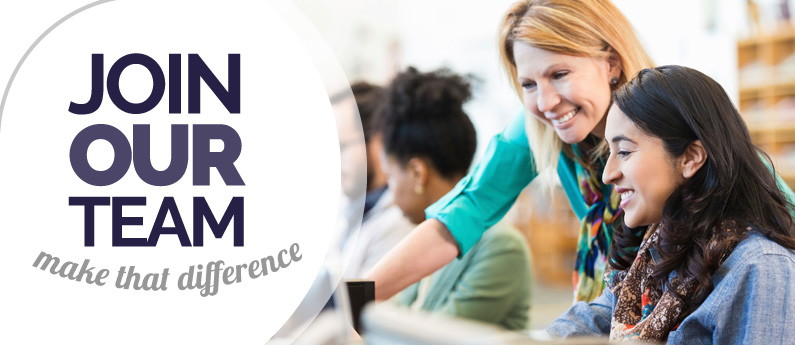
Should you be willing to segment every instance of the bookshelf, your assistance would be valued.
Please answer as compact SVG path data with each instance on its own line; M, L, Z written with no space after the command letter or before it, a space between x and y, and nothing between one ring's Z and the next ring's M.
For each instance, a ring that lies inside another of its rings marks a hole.
M790 26L772 34L762 35L738 41L739 109L746 121L755 143L770 155L779 173L791 187L795 188L795 31Z

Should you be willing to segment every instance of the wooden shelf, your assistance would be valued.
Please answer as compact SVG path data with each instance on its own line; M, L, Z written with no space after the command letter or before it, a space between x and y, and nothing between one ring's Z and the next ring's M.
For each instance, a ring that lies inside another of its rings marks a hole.
M795 30L791 27L785 27L777 32L768 35L746 38L738 41L738 48L746 48L764 44L768 43L772 43L774 44L781 41L795 40Z
M791 187L795 187L795 166L792 162L792 153L795 147L795 110L791 110L791 102L795 102L795 66L792 65L795 54L795 31L790 26L783 30L774 34L745 39L738 42L738 67L740 76L739 95L739 107L748 126L750 134L756 145L765 150L773 160L783 164L776 164L778 172Z
M779 122L770 122L766 123L748 123L748 127L749 131L753 134L757 133L764 134L773 133L777 134L786 133L791 133L795 134L795 123L791 123L783 124Z
M740 86L740 94L742 99L744 94L750 94L763 92L769 90L780 90L779 93L783 92L789 94L795 95L795 79L787 80L765 84L752 85Z

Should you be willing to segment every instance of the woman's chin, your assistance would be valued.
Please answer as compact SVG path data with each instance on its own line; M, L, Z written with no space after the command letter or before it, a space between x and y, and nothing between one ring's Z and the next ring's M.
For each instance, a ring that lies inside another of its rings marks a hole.
M628 209L622 207L624 215L623 216L623 225L629 228L634 228L638 226L637 223L636 219L634 219L633 214L627 210Z
M556 130L556 133L563 142L567 144L575 144L583 141L587 136L589 132L583 131L578 131L569 129L567 130Z
M635 219L631 216L627 214L625 209L625 213L623 221L624 225L629 228L635 228L643 226L647 226L651 224L647 221L642 221Z
M629 221L628 222L625 218L624 223L624 225L630 229L638 227L637 223Z

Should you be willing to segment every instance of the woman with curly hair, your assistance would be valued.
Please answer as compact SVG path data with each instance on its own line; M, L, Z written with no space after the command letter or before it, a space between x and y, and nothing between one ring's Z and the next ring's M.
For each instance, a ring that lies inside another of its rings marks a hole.
M412 222L419 223L425 219L424 210L450 191L469 169L476 147L476 133L473 125L462 106L471 96L469 81L444 69L424 74L411 67L395 77L386 90L379 122L385 160L383 165L388 176L388 183L394 192L394 202ZM501 221L485 232L483 239L461 258L453 261L432 275L411 286L396 296L396 303L415 309L490 323L512 330L520 330L527 327L530 303L531 281L529 254L524 238L515 228Z

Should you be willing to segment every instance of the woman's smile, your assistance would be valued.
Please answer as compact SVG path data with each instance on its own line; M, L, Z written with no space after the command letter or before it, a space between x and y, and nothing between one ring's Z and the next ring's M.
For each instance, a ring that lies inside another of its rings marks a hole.
M551 118L550 120L555 128L562 129L566 128L566 125L573 119L575 115L577 115L580 109L579 107L578 107L566 113L562 116L555 118Z
M620 207L626 211L626 207L632 199L635 193L634 190L616 187L615 191L620 195Z

